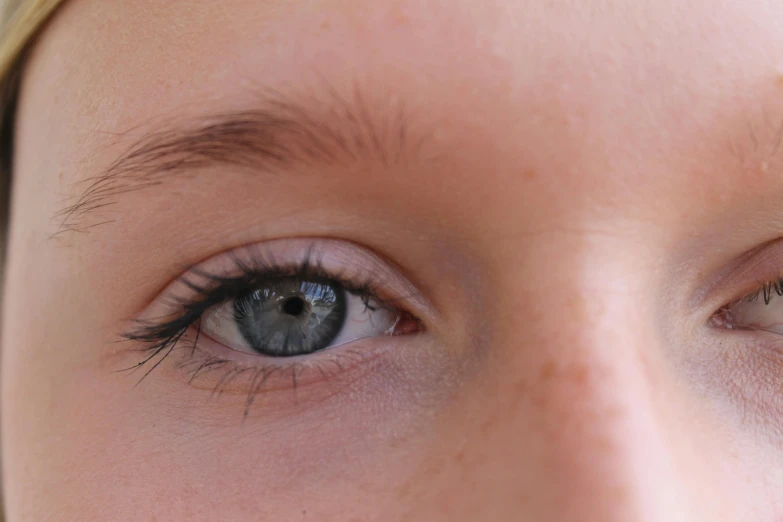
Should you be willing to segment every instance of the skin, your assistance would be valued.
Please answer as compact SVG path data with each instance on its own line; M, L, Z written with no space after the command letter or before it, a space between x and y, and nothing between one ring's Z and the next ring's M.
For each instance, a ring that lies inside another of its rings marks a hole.
M17 115L11 236L5 286L2 347L2 440L4 491L8 520L512 521L774 521L783 518L783 346L777 334L722 329L711 321L716 311L780 275L783 264L783 151L778 151L783 110L783 3L772 1L541 2L403 1L67 1L26 60ZM131 319L155 303L185 268L232 249L283 238L343 239L378 253L421 297L405 303L424 326L418 334L373 340L379 356L322 381L315 377L294 390L284 378L257 395L247 415L242 378L216 397L214 376L191 382L171 356L139 383L140 373L116 372L139 362L138 344L116 342ZM147 133L224 111L253 110L272 89L325 116L334 100L362 101L374 123L404 110L409 145L395 162L373 157L254 171L253 166L211 165L158 178L159 184L106 199L113 205L91 211L64 229L61 211Z

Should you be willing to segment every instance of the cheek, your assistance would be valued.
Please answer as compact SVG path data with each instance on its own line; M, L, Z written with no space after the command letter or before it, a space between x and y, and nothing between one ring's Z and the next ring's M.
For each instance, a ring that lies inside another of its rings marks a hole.
M161 367L139 384L142 373L113 373L127 361L111 355L110 334L104 340L86 313L71 308L61 285L58 290L15 300L5 345L3 409L10 481L25 487L11 493L34 514L56 509L59 517L69 513L101 519L126 519L131 505L134 517L150 515L189 520L188 509L196 509L202 515L212 509L219 518L255 519L287 513L283 519L293 519L306 509L340 518L353 509L360 519L368 519L399 482L432 445L431 415L450 400L447 383L457 383L456 370L435 346L419 345L408 357L388 358L352 380L333 380L328 387L309 386L257 397L248 418L242 418L247 393L228 392L216 398L210 389L190 387L169 368ZM37 329L26 314L34 309L43 323L50 317L58 324L58 309L68 315L55 339L56 327ZM357 487L364 493L346 506L346 498L357 495ZM85 497L95 499L93 507L82 505ZM106 499L123 499L108 506Z

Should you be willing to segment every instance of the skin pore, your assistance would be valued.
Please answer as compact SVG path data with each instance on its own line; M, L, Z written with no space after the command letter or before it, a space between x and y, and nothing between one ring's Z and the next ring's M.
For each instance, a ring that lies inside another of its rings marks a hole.
M783 274L783 3L771 1L552 2L443 0L127 1L68 0L26 58L16 122L12 212L2 336L2 446L7 520L548 521L770 521L783 518L783 338L762 328L731 328L714 317L751 321L775 299L742 300ZM131 372L145 357L145 342L128 340L139 319L161 318L185 298L181 277L197 267L220 272L261 255L300 265L309 251L336 278L355 273L408 326L305 356L293 363L229 349L212 338L188 341Z

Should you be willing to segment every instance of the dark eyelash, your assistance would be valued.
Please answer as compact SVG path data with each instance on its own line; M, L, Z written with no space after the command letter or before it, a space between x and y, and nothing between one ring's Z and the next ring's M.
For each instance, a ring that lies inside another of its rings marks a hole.
M743 298L742 301L751 302L755 302L761 297L766 305L769 305L774 295L783 296L783 275L775 280L762 284L759 289Z
M326 271L314 250L310 247L301 262L295 265L279 264L269 252L257 252L252 261L246 262L233 255L233 261L238 275L230 277L221 276L193 267L177 280L197 297L185 298L172 296L170 306L177 311L153 320L138 320L130 330L121 334L122 340L142 343L142 361L119 371L123 372L132 371L151 365L139 380L139 384L169 356L191 326L211 307L242 296L262 284L278 278L296 278L332 284L359 297L366 308L373 311L381 307L393 307L391 300L380 299L372 290L372 284L378 285L377 277L372 274L359 274L348 277L343 274ZM202 364L194 373L193 378L207 366L218 366L229 361L212 357L206 366ZM199 327L190 347L191 357L195 354L200 333ZM295 386L296 373L293 377Z

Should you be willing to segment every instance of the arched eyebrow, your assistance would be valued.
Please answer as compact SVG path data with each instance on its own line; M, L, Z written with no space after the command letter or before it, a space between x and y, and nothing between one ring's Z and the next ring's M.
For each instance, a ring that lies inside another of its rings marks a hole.
M277 97L266 98L257 108L213 114L159 128L145 134L103 171L81 182L87 185L73 203L57 212L54 217L57 228L52 237L68 232L84 232L93 227L113 221L100 218L100 210L115 205L122 195L162 184L177 174L190 173L209 167L230 165L258 171L282 171L304 166L345 166L368 163L388 167L413 156L422 143L410 141L407 116L401 108L370 108L357 89L351 100L341 98L331 91L330 104L318 103L314 98L306 103L297 103Z

